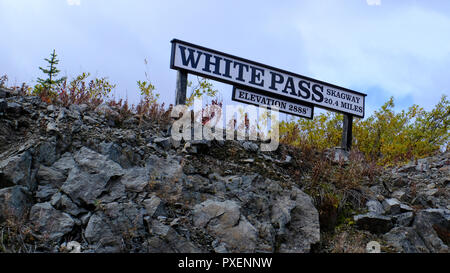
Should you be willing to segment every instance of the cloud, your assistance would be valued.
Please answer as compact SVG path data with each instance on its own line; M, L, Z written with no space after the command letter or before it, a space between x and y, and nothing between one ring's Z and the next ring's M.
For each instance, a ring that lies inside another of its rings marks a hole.
M299 33L301 37L306 59L305 65L309 76L360 91L366 92L376 87L384 91L383 96L393 96L397 99L402 100L410 99L415 103L427 108L435 104L441 95L449 92L450 80L445 74L450 64L450 37L441 34L450 32L450 18L443 14L416 6L400 6L387 10L383 14L365 13L358 13L355 7L348 6L342 7L338 2L328 1L335 6L322 16L328 21L319 21L313 16L320 7L313 3L308 8L313 10L311 17L305 16L295 18ZM370 102L381 93L368 93Z
M81 0L67 0L67 4L71 6L80 6L81 4Z
M381 5L381 0L366 0L367 4L371 6L375 6L373 5L377 6Z

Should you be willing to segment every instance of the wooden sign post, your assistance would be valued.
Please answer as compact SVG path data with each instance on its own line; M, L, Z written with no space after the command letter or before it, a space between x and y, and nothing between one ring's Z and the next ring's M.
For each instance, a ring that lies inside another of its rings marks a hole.
M344 149L348 151L351 149L352 141L352 128L353 116L349 114L344 114L343 126L342 139L341 147Z
M188 75L186 71L178 70L177 73L176 89L175 104L176 105L182 104L182 105L186 104L187 86L187 75Z

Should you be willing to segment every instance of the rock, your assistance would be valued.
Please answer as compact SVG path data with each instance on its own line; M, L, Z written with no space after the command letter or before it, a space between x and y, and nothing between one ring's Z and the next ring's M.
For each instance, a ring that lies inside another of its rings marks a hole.
M9 96L9 93L6 89L0 88L0 99L1 99L5 98Z
M48 133L59 133L59 130L57 124L54 122L50 122L47 124L46 131Z
M62 211L64 211L71 215L76 217L81 214L86 212L86 210L78 207L75 203L74 204L67 195L59 193L56 193L52 198L51 202L50 200L51 205L58 209Z
M85 214L84 213L81 217L80 215L80 218L82 225L87 225L91 216L93 215L91 214L93 213L89 212Z
M106 188L107 183L112 179L118 178L124 174L124 172L120 166L120 165L108 159L103 155L97 153L87 148L84 147L76 153L74 158L78 166L74 168L70 171L67 179L60 189L65 193L76 203L83 202L87 204L94 204L97 198Z
M207 229L209 233L213 234L220 241L227 245L227 248L232 251L243 252L254 252L257 235L256 230L240 212L240 207L236 202L228 200L221 202L212 200L208 200L195 206L193 212L193 222L196 227Z
M392 216L393 221L396 226L406 226L404 227L410 226L411 223L414 218L414 213L412 212L407 212L403 213Z
M279 252L290 252L301 253L310 252L312 244L318 243L320 240L320 231L319 216L318 212L314 206L311 198L306 194L297 188L292 188L291 192L278 198L272 208L271 213L271 222L273 226L275 223L277 237L281 240L279 248Z
M387 214L397 214L401 212L401 206L400 208L401 202L394 198L387 198L389 199L385 199L382 204Z
M60 172L62 175L67 176L70 170L71 170L76 167L76 163L71 153L64 153L61 158L54 163L51 167L58 172ZM59 178L59 174L58 177L54 177L52 178L57 179Z
M13 216L21 220L22 220L28 211L31 206L32 199L29 192L24 187L18 186L14 186L12 187L0 189L0 223L4 221L8 217Z
M416 165L412 162L409 163L401 167L396 171L399 173L405 173L410 172L416 169Z
M34 189L34 181L31 180L31 168L32 158L31 153L27 151L18 155L12 156L0 162L0 188L8 187L16 185L20 185L28 187L30 190Z
M21 113L23 109L22 105L14 102L8 102L7 105L6 111L10 113L16 114L20 114Z
M55 187L59 188L63 183L66 180L67 176L62 173L54 168L52 167L47 167L43 165L41 165L36 175L37 182L41 185L47 185L49 184L54 186Z
M379 214L380 215L385 213L383 206L379 201L375 200L370 200L366 202L366 206L367 206L369 212L371 212L375 214Z
M409 206L404 204L400 204L400 211L403 212L411 212L415 210Z
M108 158L119 164L124 168L129 168L133 165L132 163L125 154L126 152L131 153L125 149L124 149L115 143L111 142L107 143L108 142L103 142L99 144L99 152L104 155Z
M342 162L340 161L347 162L349 159L349 152L344 149L340 148L336 148L334 149L333 158L333 162Z
M193 243L181 235L173 228L169 226L164 224L157 220L153 220L148 223L149 228L149 232L153 235L148 241L148 252L153 253L162 253L160 252L169 253L199 253L202 251L193 244Z
M146 186L148 186L150 179L149 171L147 168L135 167L134 168L128 169L121 179L121 183L125 186L126 190L136 192L142 192Z
M167 216L167 213L164 206L164 202L158 197L154 195L150 198L146 199L142 202L146 210L146 214L151 217L166 216Z
M425 171L429 170L429 165L427 161L429 160L426 158L422 158L424 159L419 159L417 160L417 164L415 168L418 171L423 172L427 172Z
M57 109L55 105L52 104L47 106L47 111L51 113L55 112Z
M430 189L424 192L425 195L429 196L433 196L437 193L438 193L439 190L435 188L431 189Z
M111 108L111 107L104 103L103 103L98 106L97 107L94 111L99 114L111 119L116 119L120 117L119 113Z
M51 166L58 158L56 157L58 157L56 149L56 143L54 142L44 142L40 144L38 149L39 153L38 160L40 162L46 166Z
M224 227L231 227L236 224L240 217L240 208L236 202L229 200L222 202L212 200L208 200L194 207L193 216L193 222L195 226L205 228L210 222L213 219L220 217L220 223L216 223Z
M69 241L71 242L61 244L61 249L64 251L62 252L77 253L81 253L81 244L75 241Z
M380 234L388 232L393 226L393 224L391 218L386 216L379 215L372 213L368 213L366 214L358 215L354 216L354 220L358 228L363 230L367 230L373 233Z
M41 202L45 202L49 200L51 196L52 196L59 190L56 188L52 186L54 185L39 185L37 191L35 195L39 200Z
M96 247L98 252L115 252L124 251L123 247L123 243L132 244L131 239L142 235L144 231L143 218L139 211L137 205L132 202L123 203L114 202L104 205L103 209L90 217L89 221L84 233L85 237L89 243Z
M100 122L96 119L90 116L86 115L83 116L83 121L89 124L94 125L99 123Z
M413 223L413 227L420 236L424 242L429 251L435 253L443 252L447 253L449 249L447 244L450 242L450 211L443 209L426 209L418 212L417 213Z
M244 142L241 144L243 148L247 151L253 152L257 152L259 150L259 146L256 143L247 141L248 142Z
M170 137L167 137L163 138L156 138L152 141L161 147L165 150L171 149L170 148L171 146L171 142Z
M409 227L395 227L389 232L384 235L383 238L390 245L394 247L397 252L410 253L429 253L428 249L421 238L413 228Z
M394 191L391 196L391 197L399 200L403 200L402 199L405 195L405 191L399 190L395 191Z
M6 112L7 108L7 104L8 105L6 101L4 99L0 99L0 113L2 113Z
M66 213L61 212L52 207L50 203L46 202L47 203L39 203L35 205L31 208L30 215L30 220L33 224L34 229L37 234L36 235L41 238L47 238L52 241L59 241L64 235L69 233L72 229L75 223L73 219Z

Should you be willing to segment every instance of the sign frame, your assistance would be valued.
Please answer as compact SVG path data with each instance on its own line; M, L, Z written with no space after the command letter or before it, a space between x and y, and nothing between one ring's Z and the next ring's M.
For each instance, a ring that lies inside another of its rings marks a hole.
M295 73L271 66L236 56L216 50L197 45L177 39L172 39L171 55L170 62L170 68L176 70L204 77L231 85L239 85L251 91L260 93L264 92L271 95L277 95L291 101L294 100L300 104L311 104L315 107L317 107L331 111L341 113L345 115L351 115L360 118L364 118L365 114L365 100L366 94L343 87L332 84ZM213 75L192 70L181 67L175 65L176 44L180 44L195 48L210 53L221 55L225 57L271 70L275 72L286 74L286 75L329 87L347 92L362 97L362 104L363 110L361 116L352 112L348 112L329 107L304 100L300 97L297 99L277 93L251 86L243 85L238 82L221 78Z

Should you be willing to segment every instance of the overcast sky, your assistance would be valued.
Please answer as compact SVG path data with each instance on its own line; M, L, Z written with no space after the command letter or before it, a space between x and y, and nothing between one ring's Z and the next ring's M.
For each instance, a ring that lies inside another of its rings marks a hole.
M361 92L366 93L366 117L394 95L398 111L415 103L429 110L438 102L442 94L450 94L450 1L416 0L369 0L227 1L180 1L172 0L158 1L136 0L0 0L0 75L7 74L11 84L25 82L35 85L37 77L43 76L37 66L45 66L44 60L54 48L59 56L61 73L71 78L84 71L89 72L95 76L106 76L117 85L116 96L128 97L133 103L138 100L137 80L145 80L145 70L165 103L174 103L176 71L169 69L171 39L176 38L307 76ZM226 104L230 102L232 86L214 82ZM148 66L144 66L144 59L148 59Z

